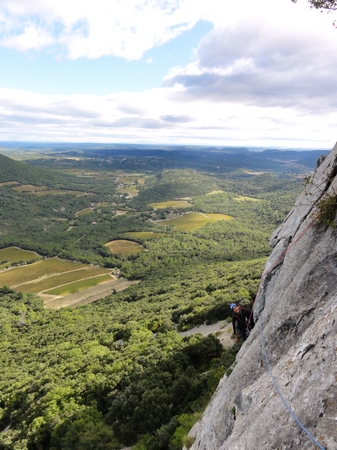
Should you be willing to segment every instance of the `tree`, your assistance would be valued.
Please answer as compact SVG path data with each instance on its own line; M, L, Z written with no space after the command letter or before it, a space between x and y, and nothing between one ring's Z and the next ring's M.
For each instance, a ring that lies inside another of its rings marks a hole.
M337 10L337 0L308 0L309 3L311 8L319 9L323 9L331 11L333 11ZM292 0L292 2L297 3L297 0Z

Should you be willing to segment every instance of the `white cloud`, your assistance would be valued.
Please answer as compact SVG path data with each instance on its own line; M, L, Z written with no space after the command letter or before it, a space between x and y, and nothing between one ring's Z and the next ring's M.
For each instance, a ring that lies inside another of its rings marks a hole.
M52 47L55 53L65 54L74 59L82 57L93 58L109 55L138 60L149 49L170 40L202 19L213 23L215 29L201 41L195 55L195 61L183 67L173 67L164 79L163 87L138 93L122 92L105 96L86 95L56 96L4 89L0 89L0 128L3 139L19 139L92 141L157 142L194 144L284 145L331 146L335 135L337 86L336 78L337 64L336 48L337 31L332 28L333 15L320 14L307 8L305 0L295 5L289 0L243 0L239 2L212 0L205 1L187 0L94 0L0 0L0 45L21 51L36 50Z
M55 39L49 35L46 31L40 28L30 25L31 26L26 26L21 34L7 38L2 39L2 45L6 47L12 48L19 51L25 51L33 49L36 50L55 44Z
M322 17L322 22L313 23L310 16L304 16L307 21L297 22L297 13L284 27L279 25L280 19L274 13L269 15L269 20L265 21L263 16L251 18L237 17L236 21L226 26L219 26L201 41L196 53L196 61L184 67L172 68L164 80L164 86L180 86L179 96L191 101L203 99L212 102L238 102L248 105L293 107L308 111L334 111L336 107L337 89L336 75L337 69L337 54L335 50L337 39L337 31L326 20L331 20L329 16Z
M112 55L129 59L140 59L145 51L162 44L192 27L200 19L201 13L198 6L191 8L191 0L98 0L94 2L90 0L29 0L3 0L0 5L0 30L4 32L1 42L2 46L14 47L19 50L38 49L42 48L41 37L43 35L43 45L51 45L56 43L65 48L70 58L75 59L81 57L96 58L108 55ZM24 46L26 39L29 43Z
M4 89L0 89L0 127L2 139L7 140L23 139L28 140L120 142L168 143L230 145L253 145L329 147L333 144L337 112L323 116L298 113L294 110L277 107L266 107L262 109L256 106L245 106L239 103L206 103L200 100L193 102L172 100L174 93L180 88L162 88L140 93L120 93L107 96L91 96L87 95L67 96L51 96Z
M193 27L199 20L211 21L216 29L226 29L238 38L238 42L234 45L233 50L243 41L245 35L240 38L240 30L245 23L259 25L274 24L269 29L268 39L272 41L282 33L292 33L294 29L301 30L306 25L314 29L320 21L320 32L325 34L321 22L330 23L332 19L326 19L326 15L320 15L315 11L305 11L306 0L301 0L295 5L289 0L243 0L236 2L229 0L210 0L206 1L184 0L18 0L0 0L0 45L23 51L31 49L39 50L43 47L57 45L57 51L73 59L82 57L93 58L110 55L131 59L139 59L148 50L164 43ZM216 45L210 52L216 58L218 49ZM261 35L260 43L265 44L266 36Z

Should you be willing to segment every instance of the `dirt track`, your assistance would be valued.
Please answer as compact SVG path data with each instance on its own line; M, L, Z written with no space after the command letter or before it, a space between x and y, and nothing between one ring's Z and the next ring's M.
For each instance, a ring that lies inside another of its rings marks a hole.
M184 332L179 332L179 335L184 336L188 336L193 334L200 333L205 336L211 334L215 334L225 348L229 348L233 346L234 340L232 337L232 324L225 321L218 321L217 323L210 325L201 325Z

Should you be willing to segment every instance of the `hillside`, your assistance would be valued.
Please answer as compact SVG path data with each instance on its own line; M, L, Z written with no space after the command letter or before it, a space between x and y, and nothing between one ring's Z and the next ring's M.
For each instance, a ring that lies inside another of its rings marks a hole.
M114 166L110 164L111 171L76 172L77 161L67 162L70 174L60 174L59 172L33 168L5 157L6 167L1 169L9 179L21 171L21 184L32 183L31 178L36 175L34 185L43 185L46 175L49 181L57 179L58 181L53 189L37 192L32 191L35 186L0 186L0 249L12 245L38 252L45 256L55 256L119 269L122 277L139 279L156 270L176 265L179 258L179 265L191 264L191 257L195 262L207 260L237 260L268 255L269 251L267 241L270 234L288 212L301 184L301 180L267 173L252 175L230 173L227 178L201 173L194 170L169 170L153 175L139 173L131 177L112 170ZM232 222L219 221L188 234L165 225L164 220L174 218L191 212L206 214L227 214L235 218ZM129 232L153 232L166 234L160 238L152 241L136 239L149 252L128 256L112 254L104 245L113 239L124 239ZM182 208L176 209L171 207L155 210L149 204L154 201L174 200L187 196L192 199ZM138 196L133 198L124 193L123 189L129 189L131 184ZM238 196L244 196L246 201L237 201ZM248 196L258 197L252 202ZM163 245L167 250L163 256Z
M158 174L79 170L69 162L70 182L46 194L31 191L21 192L9 185L0 187L0 247L16 246L37 251L46 258L43 262L13 267L4 262L1 274L6 285L0 289L0 366L6 368L0 382L0 448L27 450L93 450L102 449L118 450L124 445L146 450L181 450L190 428L200 416L223 374L229 372L239 346L224 350L216 336L180 335L202 324L216 324L220 338L230 321L230 303L234 301L249 304L254 296L266 258L269 254L268 239L273 229L282 223L303 184L302 179L267 173L230 172L228 176L200 173L194 170L167 170ZM49 286L51 272L62 278L61 284L77 284L78 273L68 259L93 264L98 273L111 269L125 279L140 281L121 292L111 291L106 297L75 309L46 310L41 299L31 295ZM112 245L121 242L134 244L143 251L125 254ZM130 186L139 188L140 201L120 192ZM56 269L43 274L37 269L45 263L51 264ZM183 196L189 195L177 209L169 205ZM152 199L165 202L158 209L147 204ZM200 227L187 222L201 217L205 220ZM59 274L60 262L70 270L68 275ZM67 192L76 182L82 192ZM57 256L52 262L49 256Z
M257 324L238 354L233 372L223 378L201 420L190 432L191 450L245 450L296 449L307 450L315 448L337 450L337 376L336 353L337 315L337 285L336 268L337 246L336 216L337 206L337 144L313 174L284 223L273 234L271 244L274 249L267 263L263 281L253 309ZM294 417L303 425L301 429Z
M27 164L20 162L14 160L4 155L0 154L0 183L6 182L15 181L19 183L30 183L38 185L44 184L49 185L53 184L61 178L53 172L47 169L39 169L32 167Z

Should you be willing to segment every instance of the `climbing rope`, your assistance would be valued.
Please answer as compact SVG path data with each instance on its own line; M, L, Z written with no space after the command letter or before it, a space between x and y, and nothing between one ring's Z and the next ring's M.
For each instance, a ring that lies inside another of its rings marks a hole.
M303 430L316 446L322 450L325 450L304 426L299 420L288 404L283 396L281 391L273 375L270 365L265 346L263 334L262 312L259 317L260 323L260 330L261 342L264 355L268 370L272 381L275 388L286 408L292 417L302 430ZM281 255L275 262L271 267L262 274L255 299L253 305L253 307L258 296L262 282L266 275L272 271L286 255L290 250L307 231L314 222L319 216L321 214L318 214L291 244ZM252 316L253 308L248 322L249 325Z
M290 407L287 403L281 392L279 387L274 377L271 369L264 342L262 326L262 315L261 313L259 317L260 323L260 331L262 346L263 351L269 373L275 388L288 411L292 417L296 422L299 426L307 435L313 442L316 446L322 450L325 450L317 441L311 434L303 425L299 420Z

